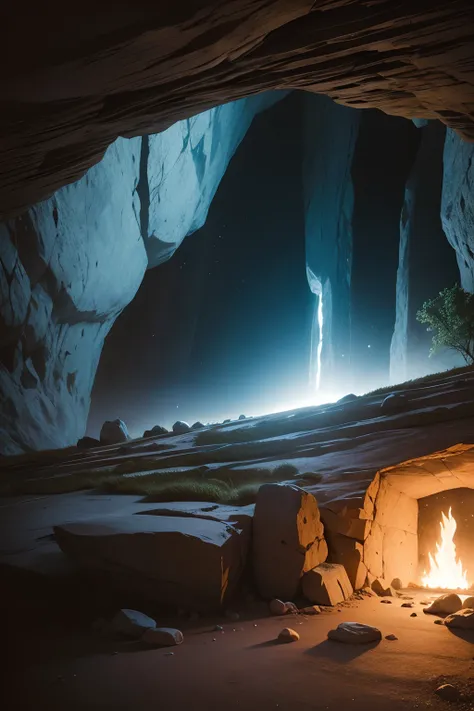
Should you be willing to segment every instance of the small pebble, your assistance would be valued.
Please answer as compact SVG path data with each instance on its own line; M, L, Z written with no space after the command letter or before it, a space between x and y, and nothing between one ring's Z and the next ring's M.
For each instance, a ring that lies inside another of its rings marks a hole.
M257 627L258 625L256 623L252 626Z
M434 622L434 624L439 625L445 625L444 620L440 619L436 619Z
M413 612L414 613L411 613L410 617L417 617L417 613Z
M214 629L214 631L223 631L223 627L220 625L216 625Z
M215 642L216 642L216 638L213 638L212 641Z
M398 640L398 638L397 636L393 634L390 634L386 636L385 637L386 640L394 641Z
M392 604L392 601L384 598L379 602L382 604Z
M401 607L404 608L412 608L414 607L414 603L410 602L405 602L407 603L402 603Z
M174 656L174 652L168 652L163 655L165 656Z

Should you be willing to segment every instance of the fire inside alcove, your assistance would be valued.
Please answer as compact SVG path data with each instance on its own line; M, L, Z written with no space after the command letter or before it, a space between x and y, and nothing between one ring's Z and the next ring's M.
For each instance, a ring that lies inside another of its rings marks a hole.
M474 581L474 490L461 488L445 491L419 500L418 538L420 582L422 586L431 589L467 591L472 588Z
M395 580L404 588L414 586L432 590L469 592L474 584L474 455L474 446L461 444L432 454L414 459L380 470L367 488L361 501L363 508L355 509L339 507L337 523L323 513L331 561L344 564L354 589L362 588L365 580L371 585L375 579L382 579L388 585ZM353 537L350 542L335 534L335 530L350 532ZM355 519L359 521L358 529L351 522Z

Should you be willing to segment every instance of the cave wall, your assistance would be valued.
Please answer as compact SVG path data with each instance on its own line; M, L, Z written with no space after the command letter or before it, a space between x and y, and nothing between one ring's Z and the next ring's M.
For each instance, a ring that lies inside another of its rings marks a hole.
M425 301L437 295L441 289L460 280L456 260L456 254L446 238L441 221L441 194L443 186L443 158L446 130L442 123L430 121L420 128L420 142L414 163L406 184L400 223L399 259L396 288L396 317L390 352L390 381L395 383L460 365L462 360L455 353L443 352L429 357L432 335L416 318L417 312ZM445 184L445 192L451 188Z
M283 94L277 92L250 98L210 111L172 127L159 136L142 139L118 139L107 151L103 160L78 181L57 191L53 197L29 209L26 213L0 226L0 453L11 454L27 449L40 449L65 446L73 443L84 434L94 378L104 339L119 313L133 298L147 269L170 257L184 237L204 223L211 199L232 155L256 113L278 100Z
M80 178L118 136L139 136L158 132L181 120L218 105L272 88L296 88L327 94L341 103L358 108L377 108L397 116L438 118L467 137L473 138L474 68L472 57L473 14L470 0L452 2L416 0L361 2L348 0L242 0L150 3L144 0L115 4L112 12L99 3L82 2L66 13L60 0L49 0L47 8L30 2L26 13L21 3L3 3L0 74L2 81L2 111L0 117L0 215L10 214L45 199L62 186Z
M319 288L323 301L323 343L321 355L321 389L329 393L343 389L350 381L349 363L350 341L350 290L352 259L353 185L351 172L352 162L360 121L360 111L339 105L326 97L307 94L303 96L304 128L304 139L303 178L305 205L306 256L309 286L315 294ZM318 347L318 334L313 337L313 350Z
M443 229L450 243L455 250L463 288L474 293L474 143L464 142L454 131L447 129L443 159L443 182L441 212Z

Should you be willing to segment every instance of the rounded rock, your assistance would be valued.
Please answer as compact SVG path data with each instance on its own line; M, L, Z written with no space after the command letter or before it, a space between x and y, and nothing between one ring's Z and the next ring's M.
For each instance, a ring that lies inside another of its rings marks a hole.
M156 647L167 646L175 646L181 644L184 639L183 634L180 630L172 628L152 628L145 631L141 638L141 641L150 646Z
M269 604L269 609L272 615L278 616L282 616L287 614L287 604L279 599L273 599Z
M452 614L460 610L463 606L461 599L456 593L446 593L435 599L429 607L424 608L423 612L427 614Z
M278 634L278 641L285 643L297 642L300 638L299 634L294 630L290 628L285 628Z
M441 698L448 701L455 701L459 700L460 696L460 692L451 684L443 684L437 688L435 693Z
M341 622L337 628L328 632L328 639L347 644L368 644L378 642L382 639L382 634L378 628L365 624L354 622Z

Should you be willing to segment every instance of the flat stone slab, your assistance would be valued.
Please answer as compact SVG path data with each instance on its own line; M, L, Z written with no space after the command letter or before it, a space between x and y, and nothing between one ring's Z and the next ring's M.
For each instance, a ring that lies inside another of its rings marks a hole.
M364 644L368 644L380 641L382 637L381 631L377 628L372 626L356 622L344 622L339 624L337 628L328 632L328 639L342 643L355 645Z
M119 634L138 639L148 630L156 627L156 620L139 611L131 609L122 609L113 618L110 625L110 630Z
M65 524L54 528L56 539L62 550L83 567L101 572L120 588L136 593L146 599L189 609L214 609L220 607L233 590L243 569L249 543L249 531L223 522L197 518L140 515L122 517L110 517L103 520Z

